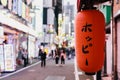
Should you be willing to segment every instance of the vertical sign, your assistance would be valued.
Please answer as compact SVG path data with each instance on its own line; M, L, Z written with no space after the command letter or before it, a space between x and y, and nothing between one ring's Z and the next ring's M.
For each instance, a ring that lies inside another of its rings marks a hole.
M18 15L21 16L22 16L22 0L18 0Z
M15 69L15 57L13 51L13 45L11 44L5 44L4 47L4 53L5 67L5 71L14 71Z
M102 68L104 61L104 56L105 40L105 21L104 16L100 11L96 10L84 10L79 12L78 13L76 18L75 31L75 40L76 56L78 65L80 69L88 73L94 73L98 71Z
M12 9L14 14L17 14L17 9L18 3L17 5L17 0L13 0L13 8Z
M22 4L22 18L24 18L25 19L26 7L25 3L23 1Z
M11 12L12 8L12 0L8 0L8 8Z

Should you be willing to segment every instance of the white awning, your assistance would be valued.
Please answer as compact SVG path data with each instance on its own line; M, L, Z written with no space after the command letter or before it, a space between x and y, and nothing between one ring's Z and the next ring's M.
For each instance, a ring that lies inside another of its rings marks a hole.
M8 17L1 13L0 14L0 23L4 24L16 29L29 34L34 36L37 37L37 32L31 28L13 19Z

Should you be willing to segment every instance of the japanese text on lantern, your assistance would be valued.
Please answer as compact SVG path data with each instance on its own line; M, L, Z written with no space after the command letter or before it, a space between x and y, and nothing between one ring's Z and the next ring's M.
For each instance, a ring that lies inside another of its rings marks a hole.
M93 39L89 36L85 36L86 41L87 39L88 44L83 44L82 47L82 51L84 54L88 54L89 52L87 49L90 47L92 47L92 43L89 42ZM92 24L88 24L86 21L86 24L83 26L82 31L82 32L86 32L84 33L88 32L92 32Z
M89 52L88 48L91 47L92 47L92 42L91 44L92 37L88 35L87 36L86 34L85 39L87 42L87 44L83 44L82 47L82 53L86 54L90 53ZM92 32L92 24L88 24L86 21L86 23L83 27L81 31L87 33ZM88 66L88 61L86 57L86 64L85 62L86 66Z

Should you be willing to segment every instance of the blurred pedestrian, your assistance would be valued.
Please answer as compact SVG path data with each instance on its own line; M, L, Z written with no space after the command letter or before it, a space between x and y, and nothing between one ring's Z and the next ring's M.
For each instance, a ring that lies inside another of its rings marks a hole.
M28 54L27 50L23 49L23 53L22 58L24 62L24 67L26 67L28 63Z
M17 63L18 65L22 65L22 50L24 50L20 47L18 52Z
M41 67L45 67L46 65L46 54L45 50L42 50L41 55Z
M59 55L57 49L55 51L55 63L57 67L59 64Z
M61 66L64 66L65 62L66 55L64 51L62 49L61 52L60 56L61 62Z
M69 61L71 58L71 50L72 49L68 48L68 55L67 56Z
M51 56L53 60L54 58L53 59L54 54L54 50L51 50Z

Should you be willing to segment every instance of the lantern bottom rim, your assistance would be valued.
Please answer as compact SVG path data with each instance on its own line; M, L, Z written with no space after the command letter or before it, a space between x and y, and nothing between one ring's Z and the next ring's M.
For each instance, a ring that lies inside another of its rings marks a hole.
M95 72L90 72L92 73L88 72L85 72L86 75L95 75Z

